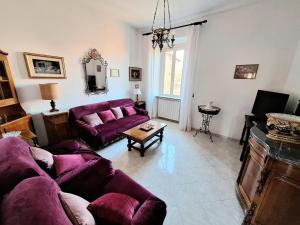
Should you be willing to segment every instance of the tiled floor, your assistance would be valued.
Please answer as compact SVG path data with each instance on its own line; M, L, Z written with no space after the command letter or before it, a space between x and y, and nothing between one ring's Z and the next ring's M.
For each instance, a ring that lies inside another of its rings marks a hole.
M168 126L165 131L164 141L159 145L154 145L145 153L145 157L142 159L137 151L127 152L127 140L124 139L100 151L99 154L111 160L115 168L121 169L138 182L143 185L156 195L165 201L168 207L164 225L241 225L243 218L243 213L236 198L234 184L240 167L239 156L241 148L237 142L219 137L214 137L214 143L211 143L206 135L200 134L196 137L193 137L193 133L187 133L180 131L177 124L173 123L167 122Z

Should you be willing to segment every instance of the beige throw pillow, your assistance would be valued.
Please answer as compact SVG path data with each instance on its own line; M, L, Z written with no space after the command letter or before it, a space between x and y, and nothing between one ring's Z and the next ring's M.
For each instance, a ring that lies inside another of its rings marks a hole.
M96 225L95 219L91 213L87 208L90 203L84 199L76 195L64 192L60 191L62 192L59 192L59 197L62 205L67 215L71 221L73 225Z
M116 119L120 119L124 117L123 114L123 113L120 107L114 107L116 108L111 108L111 109L114 114L116 118Z
M51 169L52 168L54 163L53 159L53 155L49 152L43 149L36 147L29 147L32 155L34 159L34 160L39 161L43 163L43 166L45 163L45 166L49 169Z

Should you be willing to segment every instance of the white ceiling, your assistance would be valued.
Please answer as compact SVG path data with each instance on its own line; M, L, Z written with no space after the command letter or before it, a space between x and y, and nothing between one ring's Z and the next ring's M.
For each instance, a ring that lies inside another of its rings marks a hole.
M185 21L197 16L205 15L238 7L256 2L261 0L169 0L170 6L171 16L171 20L175 22ZM143 28L151 26L157 0L100 0L101 4L105 4L105 8L112 12L116 16L122 20L137 28ZM163 0L160 0L160 7L161 11L157 13L159 14L157 19L161 19L162 17Z

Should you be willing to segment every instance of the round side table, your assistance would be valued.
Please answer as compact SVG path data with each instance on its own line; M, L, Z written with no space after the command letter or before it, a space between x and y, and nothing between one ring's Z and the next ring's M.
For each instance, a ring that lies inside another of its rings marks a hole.
M208 134L210 138L211 142L213 142L212 135L209 128L210 124L210 122L213 116L217 115L221 110L219 107L213 106L210 108L204 108L207 106L203 105L199 105L198 107L198 111L201 113L202 117L202 124L200 128L198 129L194 135L194 137L199 133L201 133Z

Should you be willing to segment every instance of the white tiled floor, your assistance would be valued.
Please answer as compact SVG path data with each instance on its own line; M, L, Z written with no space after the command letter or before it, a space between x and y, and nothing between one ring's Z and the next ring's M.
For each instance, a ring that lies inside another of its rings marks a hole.
M167 215L164 225L241 225L243 218L243 214L235 194L235 181L240 167L239 156L242 147L237 142L219 137L214 137L214 143L211 143L208 137L202 133L193 138L193 133L186 133L179 130L178 125L174 123L166 122L168 126L165 131L163 143L154 145L147 151L142 159L137 151L127 152L127 140L124 139L98 152L102 156L112 160L114 167L122 170L167 203Z

